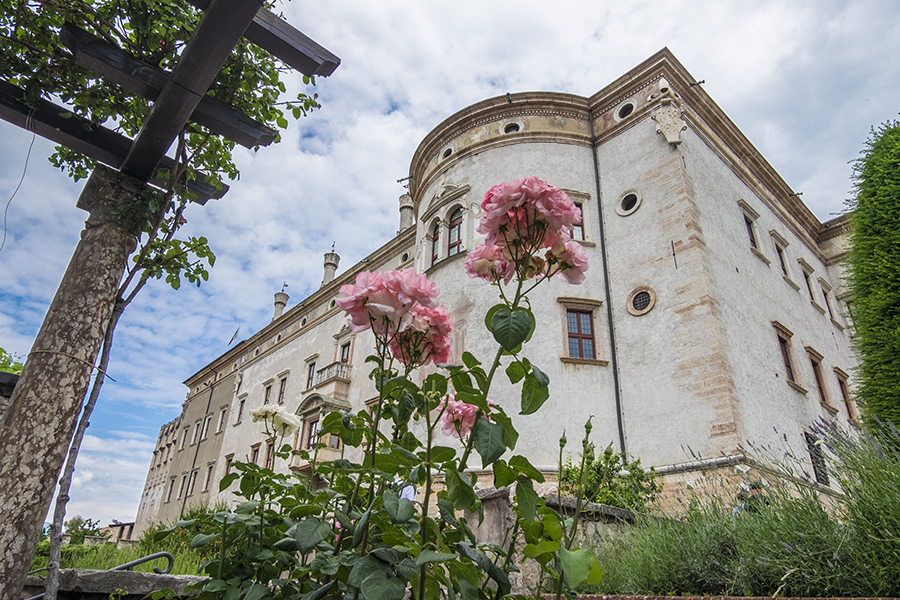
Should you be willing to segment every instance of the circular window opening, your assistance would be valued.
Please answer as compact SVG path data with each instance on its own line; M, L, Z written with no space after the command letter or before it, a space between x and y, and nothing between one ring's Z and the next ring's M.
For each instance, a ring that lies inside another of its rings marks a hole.
M639 191L632 189L622 193L616 205L616 212L621 216L627 216L635 212L640 207L642 198Z
M401 258L401 262L405 262L409 260L409 255L408 253L404 253Z
M508 134L513 133L520 131L520 127L519 124L515 123L508 123L504 128L504 133Z
M279 334L276 339L276 342L280 342L282 338L282 335Z
M443 152L442 157L442 159L446 159L451 156L452 152L452 148L448 148Z
M631 292L627 301L627 309L629 313L635 316L640 316L647 313L654 307L656 299L656 295L654 290L648 286L640 286Z
M629 102L624 105L620 107L617 113L617 117L620 119L623 119L628 116L633 112L635 108L635 104L633 102Z
M301 321L301 327L306 325L307 321L307 319L305 316Z
M254 352L254 356L257 356L258 355L260 351L259 348L256 348Z
M330 303L330 307L334 307L336 303L335 300L332 300Z

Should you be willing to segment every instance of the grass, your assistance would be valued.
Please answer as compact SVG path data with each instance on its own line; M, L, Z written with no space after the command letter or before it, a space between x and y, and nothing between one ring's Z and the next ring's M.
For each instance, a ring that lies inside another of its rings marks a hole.
M734 498L719 496L705 502L693 501L687 515L679 520L645 519L596 551L604 570L604 582L588 591L595 593L651 595L734 595L824 597L900 597L900 487L900 434L893 428L887 438L864 437L859 441L823 423L817 426L817 434L829 452L831 477L840 483L844 496L838 506L826 509L814 487L783 480L764 489L767 503L757 511L735 510Z
M72 545L63 547L61 557L61 569L85 569L106 570L138 559L153 553L144 551L138 548L119 549L113 544L107 544L96 546L90 546ZM172 552L175 562L172 574L195 575L202 559L196 551L187 550ZM153 567L164 569L167 563L165 559L156 560L138 565L132 570L146 572L152 572ZM47 566L47 556L36 556L32 562L31 570ZM37 576L45 576L41 572Z

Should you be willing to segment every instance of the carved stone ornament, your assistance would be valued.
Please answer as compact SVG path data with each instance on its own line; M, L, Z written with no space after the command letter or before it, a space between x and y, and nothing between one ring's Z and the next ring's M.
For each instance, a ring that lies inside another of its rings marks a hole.
M468 192L471 186L467 184L457 185L450 183L444 183L432 197L429 203L427 210L423 216L423 220L430 218L439 208L456 199L461 197Z
M661 99L659 108L652 115L652 119L657 122L656 133L662 133L666 138L667 142L673 145L680 144L683 140L680 139L680 132L686 130L687 126L683 118L684 109L677 104L674 98L667 96Z

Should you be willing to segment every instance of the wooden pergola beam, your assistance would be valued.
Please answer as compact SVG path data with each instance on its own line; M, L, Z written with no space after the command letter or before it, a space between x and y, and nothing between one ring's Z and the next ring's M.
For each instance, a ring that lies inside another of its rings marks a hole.
M92 125L90 121L64 108L41 98L33 109L24 102L24 90L4 81L0 81L0 118L78 152L118 170L133 144L129 138L105 128ZM196 202L204 205L209 198L219 199L227 192L228 186L223 184L218 190L207 178L182 181L197 197ZM159 170L172 171L175 167L175 160L165 156L159 163ZM157 176L156 171L148 181L160 188L167 186L167 181Z
M74 62L100 76L104 79L151 101L155 101L170 75L162 69L138 60L119 48L67 22L60 33L60 42L73 54ZM267 146L273 142L277 134L275 130L231 108L212 97L204 95L189 120L205 127L211 131L246 147Z
M335 55L270 11L262 6L248 27L244 37L249 41L272 54L294 69L308 76L330 76L340 64L340 58ZM206 10L211 0L187 0L195 7L201 10Z
M216 77L228 57L261 7L261 0L212 0L187 45L177 65L153 105L120 169L124 173L140 180L148 180Z

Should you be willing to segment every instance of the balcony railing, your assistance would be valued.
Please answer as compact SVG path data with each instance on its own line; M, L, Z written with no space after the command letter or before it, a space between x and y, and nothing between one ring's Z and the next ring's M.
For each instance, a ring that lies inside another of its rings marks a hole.
M316 371L315 382L315 387L334 379L350 380L351 372L351 365L341 362L336 362Z

